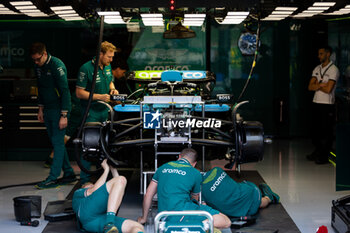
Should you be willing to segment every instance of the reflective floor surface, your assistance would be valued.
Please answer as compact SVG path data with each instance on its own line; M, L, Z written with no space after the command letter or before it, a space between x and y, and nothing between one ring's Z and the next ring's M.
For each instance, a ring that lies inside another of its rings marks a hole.
M312 148L308 140L276 140L270 145L266 145L264 159L262 162L242 165L241 170L257 170L263 178L271 187L274 191L280 195L282 204L301 232L310 233L316 232L317 228L322 225L327 226L328 232L332 233L336 232L331 228L331 201L340 197L350 194L350 191L335 192L335 168L332 164L318 165L305 159L305 155L312 152ZM25 195L42 195L42 214L48 201L52 201L64 199L72 189L73 185L67 185L55 189L43 190L38 190L31 186L24 186L2 189L0 191L0 231L13 233L26 232L34 233L41 232L47 224L42 215L39 227L27 227L21 226L15 221L13 201L14 197ZM20 184L44 180L48 175L49 169L43 168L43 162L0 161L0 187L15 184ZM141 206L132 206L122 205L119 214L120 216L135 219L141 214ZM212 166L225 164L225 161L213 161ZM136 203L140 203L140 198L135 197L127 197L124 201L133 198L139 199ZM75 173L79 174L79 168L74 164Z

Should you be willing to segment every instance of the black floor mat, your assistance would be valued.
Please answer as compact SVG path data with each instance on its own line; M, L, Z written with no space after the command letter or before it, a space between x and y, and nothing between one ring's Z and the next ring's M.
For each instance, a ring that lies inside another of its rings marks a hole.
M289 215L281 204L270 204L267 208L261 209L259 211L258 217L255 224L248 227L244 227L240 229L232 229L232 232L254 232L258 233L263 232L276 232L277 230L281 233L299 233L299 230ZM227 171L228 175L238 182L245 180L250 181L258 185L261 183L265 182L257 171L241 171L240 177L236 171Z
M284 208L281 204L271 204L266 208L260 210L256 223L248 227L244 227L240 229L231 229L233 233L243 232L268 233L276 232L283 233L301 233ZM128 186L123 201L122 205L127 205L130 203L135 203L135 200L142 205L142 197L139 193L139 185L135 176L139 176L137 171L121 171L120 174L126 176L128 182ZM76 221L75 219L68 221L50 222L43 231L43 233L59 233L63 232L68 233L76 233L80 232L77 228ZM227 173L235 180L238 182L245 180L250 181L258 185L264 181L257 171L242 171L239 177L236 171L228 171ZM67 197L67 199L71 199L75 190L81 186L78 182Z

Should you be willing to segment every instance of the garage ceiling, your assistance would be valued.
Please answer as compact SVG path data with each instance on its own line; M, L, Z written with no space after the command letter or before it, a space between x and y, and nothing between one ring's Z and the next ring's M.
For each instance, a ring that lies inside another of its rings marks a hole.
M307 9L317 1L309 0L214 0L157 0L68 0L31 0L32 3L41 13L35 16L24 13L15 6L12 2L26 2L15 0L11 1L7 0L2 0L0 4L0 20L17 19L29 19L36 18L48 20L53 19L62 19L50 8L56 6L71 6L81 20L94 18L98 18L96 11L119 11L121 15L127 17L135 19L140 19L140 13L162 13L164 18L182 17L184 13L205 13L209 17L225 16L228 11L249 11L251 15L258 15L262 18L266 17L272 13L276 7L296 7L296 11L292 13L291 17ZM333 15L332 12L336 12L340 9L345 9L348 4L350 9L350 1L344 0L336 0L334 5L323 12L313 15L312 18L331 18L348 16L350 11L341 11L341 14ZM170 1L174 1L175 10L170 10ZM301 17L301 19L307 19L311 17Z

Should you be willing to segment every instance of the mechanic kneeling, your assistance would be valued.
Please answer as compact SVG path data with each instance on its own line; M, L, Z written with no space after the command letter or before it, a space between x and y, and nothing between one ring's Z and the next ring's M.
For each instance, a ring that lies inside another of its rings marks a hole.
M200 210L209 212L213 217L213 223L215 228L226 228L230 227L231 223L230 219L225 215L207 205L198 204L198 200L200 191L200 186L202 179L200 172L195 167L197 159L197 152L191 148L186 148L181 152L177 161L168 162L157 169L147 189L143 203L143 215L139 217L138 222L144 224L146 221L153 197L157 191L158 199L158 212L167 211ZM196 200L195 202L191 200L191 193L192 195L192 199Z

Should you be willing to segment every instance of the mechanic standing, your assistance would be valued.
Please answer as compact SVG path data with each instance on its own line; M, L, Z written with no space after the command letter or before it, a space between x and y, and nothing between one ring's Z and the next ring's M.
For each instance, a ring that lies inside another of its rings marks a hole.
M312 130L312 141L315 147L315 149L313 153L307 156L307 160L314 160L316 164L323 164L328 163L328 157L332 147L333 139L333 129L335 122L335 87L339 77L339 70L330 59L332 53L332 49L329 46L319 47L318 53L318 57L321 63L314 69L308 87L308 91L315 91L312 106L312 120L311 124Z
M110 64L113 60L114 54L118 49L111 43L104 41L101 45L101 51L99 55L99 61L97 75L96 80L96 84L88 116L86 122L105 122L108 118L108 108L103 104L97 102L99 101L110 102L110 95L115 95L119 93L115 88L113 81L113 77L112 70ZM93 60L87 62L81 66L78 76L76 87L76 95L81 101L81 105L83 113L85 113L87 106L91 88L93 78L94 68L96 58L91 59ZM80 172L81 185L91 181L89 175L82 171ZM90 169L90 163L82 159L82 163L85 168Z
M42 43L33 43L30 49L30 56L35 64L35 68L37 79L39 108L38 115L38 120L45 123L47 131L54 149L54 156L49 176L43 181L36 185L37 189L54 188L60 185L75 181L75 174L69 162L69 158L64 143L64 136L68 122L67 117L71 108L70 95L67 78L67 71L63 62L59 59L47 53L46 46ZM64 173L63 178L58 180L62 169Z

